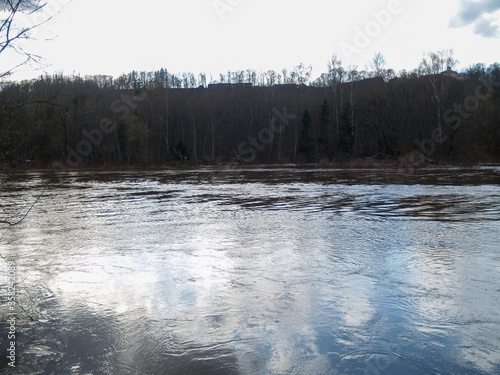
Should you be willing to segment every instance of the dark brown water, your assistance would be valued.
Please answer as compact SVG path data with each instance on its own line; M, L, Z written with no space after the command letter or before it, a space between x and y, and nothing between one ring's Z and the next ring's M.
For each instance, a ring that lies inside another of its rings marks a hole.
M15 227L0 225L1 272L0 373L29 374L500 374L500 168L487 167L471 169L431 169L408 172L389 170L235 169L209 169L174 171L69 172L57 180L48 174L34 172L2 179L0 219L14 221L22 216L46 186L46 191L23 222ZM7 357L7 261L16 263L17 288L16 369L10 369Z

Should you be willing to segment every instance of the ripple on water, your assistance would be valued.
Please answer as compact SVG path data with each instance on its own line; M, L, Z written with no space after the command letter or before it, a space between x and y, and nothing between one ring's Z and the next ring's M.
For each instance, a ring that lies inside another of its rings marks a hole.
M498 295L500 288L498 246L500 210L500 191L489 171L479 185L477 171L455 178L456 171L418 171L403 185L384 183L395 171L263 170L214 171L202 169L198 171L102 173L67 176L67 181L50 187L23 224L2 233L2 255L18 262L19 301L35 321L20 313L20 374L70 373L267 374L331 374L500 373ZM16 216L16 201L32 202L34 192L22 187L9 196L3 188L5 214ZM23 178L18 184L34 187L39 185Z

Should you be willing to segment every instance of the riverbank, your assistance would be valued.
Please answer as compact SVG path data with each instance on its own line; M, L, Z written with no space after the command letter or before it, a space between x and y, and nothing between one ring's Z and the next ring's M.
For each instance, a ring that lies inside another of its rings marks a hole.
M267 164L257 163L246 163L241 161L235 160L224 162L203 162L187 161L183 163L175 161L162 164L142 165L121 163L82 163L78 164L59 162L50 163L50 164L31 161L26 161L25 163L13 165L0 165L0 171L4 173L8 172L12 172L36 170L40 171L44 170L48 171L51 170L55 172L64 171L109 170L109 171L147 169L148 170L171 169L186 169L211 168L215 169L240 168L269 168L326 169L416 169L441 167L444 168L470 168L484 166L493 166L500 165L500 162L457 162L439 161L424 157L416 158L405 156L400 158L390 157L381 158L371 157L341 160L325 160L315 163L271 163Z
M277 184L295 182L320 181L325 184L331 184L340 183L352 185L360 184L381 185L387 184L410 185L500 185L500 164L483 164L478 166L438 165L423 166L418 168L397 168L390 165L379 165L375 167L371 164L360 166L341 167L337 165L298 165L294 164L278 165L245 165L230 163L212 166L202 165L186 165L146 167L120 166L98 166L76 169L71 169L55 171L49 168L34 168L10 170L0 174L0 186L5 182L20 179L27 181L36 180L42 185L47 186L51 185L71 187L83 181L89 181L102 182L116 179L129 180L143 180L154 179L161 183L175 183L184 182L187 178L192 184L231 183L240 183L241 181L256 182L263 180Z

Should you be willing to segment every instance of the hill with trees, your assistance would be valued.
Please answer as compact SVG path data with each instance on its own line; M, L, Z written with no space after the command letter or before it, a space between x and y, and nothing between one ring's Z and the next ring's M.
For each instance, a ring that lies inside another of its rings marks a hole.
M0 164L17 166L27 162L64 167L74 167L92 165L163 165L171 163L218 163L233 160L246 163L291 163L347 160L368 157L401 158L414 152L424 160L475 163L500 161L500 63L487 67L479 63L459 74L451 69L455 63L449 51L427 54L417 70L396 74L390 69L385 69L382 55L375 56L369 71L359 71L354 67L344 68L335 55L328 66L328 71L315 80L311 81L311 67L300 65L290 72L258 72L251 70L227 73L216 80L207 78L205 74L172 74L163 69L155 72L134 72L115 78L108 76L46 76L30 81L3 83L0 92Z

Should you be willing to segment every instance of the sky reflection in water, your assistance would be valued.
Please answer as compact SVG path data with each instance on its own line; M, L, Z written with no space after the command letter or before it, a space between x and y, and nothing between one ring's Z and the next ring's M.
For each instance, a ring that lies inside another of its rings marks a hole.
M55 373L326 374L333 373L370 374L477 373L492 374L500 371L500 323L498 316L500 285L500 255L498 249L500 209L499 170L471 171L475 183L453 184L457 172L439 172L433 184L389 184L378 181L377 172L361 172L355 178L326 171L267 170L257 171L228 171L125 173L121 177L92 173L70 174L64 182L51 185L23 224L3 231L2 255L18 262L22 302L38 321L21 323L19 339L19 369L34 374ZM4 215L14 215L21 197L28 205L41 181L32 176L3 184Z

